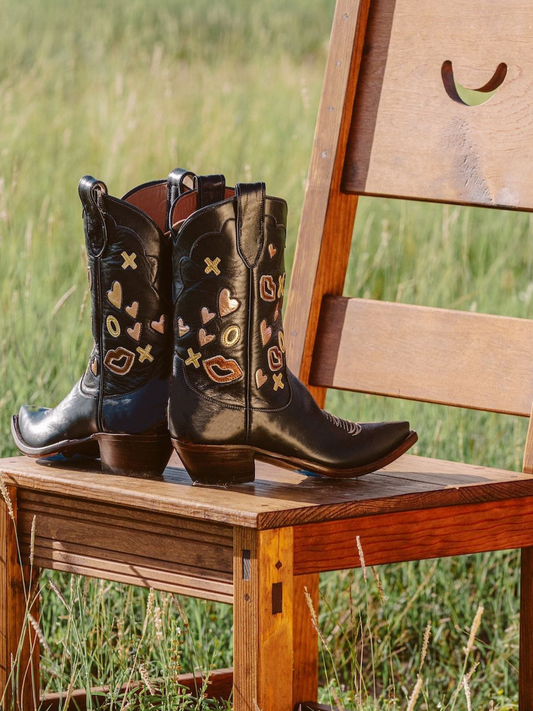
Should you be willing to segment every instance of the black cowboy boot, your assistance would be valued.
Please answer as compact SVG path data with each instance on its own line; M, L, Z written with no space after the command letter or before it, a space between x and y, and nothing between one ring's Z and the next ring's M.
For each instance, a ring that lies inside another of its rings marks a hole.
M166 418L171 364L171 329L170 322L171 276L170 272L171 246L167 230L168 205L184 172L177 170L166 180L141 185L119 200L108 195L105 184L87 175L79 182L79 193L83 207L89 279L92 302L92 325L94 345L86 372L63 401L54 409L22 407L12 423L12 433L19 451L31 457L45 457L58 454L100 456L103 470L122 474L159 475L167 465L171 450Z
M265 184L239 184L234 190L226 188L223 176L197 177L197 189L177 199L171 213L173 244L174 357L169 414L169 427L172 441L191 478L196 482L224 484L254 481L254 459L261 459L331 477L356 477L376 470L395 460L418 440L407 422L361 424L344 421L320 409L304 385L286 367L281 308L285 289L284 255L287 209L284 200L265 196Z

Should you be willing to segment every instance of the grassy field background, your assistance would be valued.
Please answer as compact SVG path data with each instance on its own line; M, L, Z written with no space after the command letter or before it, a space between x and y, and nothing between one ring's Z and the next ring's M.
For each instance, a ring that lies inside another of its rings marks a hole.
M293 256L327 48L333 1L160 0L156 4L140 0L83 3L78 0L0 0L0 433L0 455L14 454L8 422L21 403L55 405L84 370L91 342L77 180L87 172L106 181L112 194L120 195L140 182L165 176L176 164L200 172L224 172L229 181L264 180L270 192L289 200L289 264ZM416 683L427 624L431 632L417 708L469 709L461 679L479 661L469 682L473 709L516 709L518 630L518 557L513 552L385 567L379 570L382 592L371 574L365 582L361 571L323 576L321 610L323 700L344 699L349 708L405 709ZM528 317L533 307L532 251L533 225L528 215L364 198L359 211L346 294ZM116 585L46 573L42 579L43 678L49 690L107 683L116 688L130 677L146 679L143 706L210 708L179 698L174 679L177 671L231 664L231 609L225 606L178 599ZM409 418L420 434L417 453L520 469L527 422L518 419L332 392L327 405L335 414L360 420ZM464 653L478 605L485 606L475 644ZM123 701L112 692L105 701L110 708L121 708ZM151 695L153 679L163 680L163 695Z

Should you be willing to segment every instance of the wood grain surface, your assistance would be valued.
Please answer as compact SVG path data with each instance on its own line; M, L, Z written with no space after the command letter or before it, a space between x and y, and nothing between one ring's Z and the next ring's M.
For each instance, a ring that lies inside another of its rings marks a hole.
M233 594L232 575L233 532L230 526L135 510L128 508L38 492L21 490L19 494L19 528L23 552L29 551L31 526L35 516L35 564L41 567L138 585L218 601L231 603Z
M522 548L521 556L520 599L520 631L519 654L519 710L533 709L533 546Z
M508 0L503 11L500 3L480 0L421 3L417 0L372 0L364 47L364 61L361 68L345 165L343 189L359 193L509 208L533 209L533 123L530 118L533 99L533 36L531 32L531 4L526 0ZM447 92L443 78L444 63L451 63L455 80L465 88L475 90L490 84L500 64L505 63L507 72L503 83L485 104L470 106Z
M326 297L323 303L310 381L316 385L503 413L529 417L533 400L533 369L530 362L533 349L533 320L488 315L370 300L339 297Z
M322 293L342 294L349 255L357 198L339 191L361 57L363 32L359 31L366 25L369 0L337 0L333 22L328 56L302 213L288 297L285 331L289 366L307 385L319 313ZM322 406L325 398L325 390L312 387L312 393Z
M28 556L19 557L16 539L16 528L19 516L17 492L16 488L10 486L5 488L7 501L0 495L0 697L5 693L3 700L4 707L29 711L38 707L39 693L39 645L35 633L28 620L27 613L31 614L35 620L39 620L38 600L34 593L32 584L37 568L31 568ZM15 677L12 673L12 660L17 660Z
M254 711L266 709L270 711L292 711L293 703L292 691L293 687L293 537L291 528L255 532L240 528L235 528L235 539L234 577L235 583L234 618L234 680L233 711Z
M293 683L293 699L295 706L303 700L316 700L318 695L318 675L319 671L318 648L318 635L312 621L312 614L306 596L307 592L314 610L318 613L319 597L319 574L314 574L294 576L293 587L293 634L294 656Z
M294 528L295 575L360 567L361 562L356 542L358 536L363 550L366 565L375 565L519 548L533 545L533 496L499 502L475 503L459 506L364 517L347 521L328 522Z
M258 547L256 531L236 526L234 533L234 607L233 638L234 656L233 705L234 711L256 711L254 704L258 700L259 628L258 614L259 596Z
M310 476L261 463L257 465L256 482L224 489L193 486L177 457L173 457L162 481L156 482L103 474L94 467L88 470L46 466L23 456L0 460L0 471L8 484L39 494L63 497L62 508L68 507L72 498L76 507L99 504L118 508L117 515L135 515L135 511L169 515L201 523L223 523L229 526L240 525L251 528L266 529L398 511L413 510L487 501L497 501L533 495L533 476L522 473L408 455L404 456L378 473L351 480L336 480Z

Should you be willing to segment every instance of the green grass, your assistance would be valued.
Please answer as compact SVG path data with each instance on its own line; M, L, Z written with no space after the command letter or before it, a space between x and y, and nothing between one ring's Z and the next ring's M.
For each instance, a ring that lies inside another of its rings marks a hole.
M270 193L283 196L290 202L289 263L293 254L319 99L333 0L247 2L240 0L95 1L63 0L0 0L0 313L2 332L0 351L0 455L14 454L8 422L21 403L57 404L84 369L91 343L77 180L86 172L104 180L118 196L140 182L165 176L176 164L201 172L225 172L229 181L265 180ZM466 663L480 662L470 682L474 708L516 708L517 687L517 553L501 553L457 559L381 567L382 601L371 574L365 583L361 571L323 575L320 620L324 636L322 682L355 708L406 708L417 678L424 628L431 622L432 634L423 670L424 686L416 708L467 708L463 690L454 698L465 662L464 648L479 602L485 606L477 641ZM528 317L533 313L532 222L528 215L363 198L360 203L346 294ZM141 662L151 677L163 679L163 706L179 708L173 679L177 669L231 664L231 610L223 605L182 600L183 614L172 596L156 596L156 605L166 617L161 640L153 612L141 640L148 592L111 584L47 574L43 577L43 630L49 648L43 652L44 679L50 690L103 683L118 687ZM409 418L421 436L416 450L421 454L520 469L527 423L519 419L344 393L330 393L327 406L337 414L361 420ZM65 605L47 582L50 577L62 592ZM121 701L109 696L109 708L120 708ZM146 690L143 707L156 703Z

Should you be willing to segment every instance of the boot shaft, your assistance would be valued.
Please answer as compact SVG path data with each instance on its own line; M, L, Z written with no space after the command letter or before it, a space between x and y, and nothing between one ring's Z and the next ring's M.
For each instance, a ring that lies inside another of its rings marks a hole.
M243 408L247 411L245 427L250 428L254 410L275 409L285 406L290 398L285 365L282 307L285 283L284 257L287 207L283 200L266 196L264 184L240 184L234 189L226 187L222 176L199 177L196 190L181 196L173 206L173 278L175 370L198 393L228 407Z
M108 195L104 184L87 175L80 181L79 192L83 207L89 278L92 306L92 323L94 347L83 383L86 390L96 392L102 397L122 395L142 388L154 379L161 381L168 379L170 367L171 242L163 233L166 220L166 181L159 181L137 189L121 200ZM149 214L136 205L151 206Z

